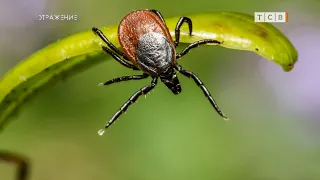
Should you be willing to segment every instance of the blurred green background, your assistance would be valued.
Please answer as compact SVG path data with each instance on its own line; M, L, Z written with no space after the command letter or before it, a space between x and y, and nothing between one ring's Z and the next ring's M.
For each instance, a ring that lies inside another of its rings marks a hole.
M150 82L150 80L126 82L99 88L98 83L117 77L136 73L123 67L106 55L106 62L57 84L53 87L41 93L21 111L20 115L0 134L0 149L17 152L29 157L31 164L30 180L162 180L166 179L179 180L313 180L320 179L320 113L320 92L318 55L320 36L319 10L320 2L316 0L240 0L196 0L166 0L156 1L140 0L130 1L126 0L56 1L42 0L20 1L0 0L0 72L2 76L19 61L56 40L77 32L87 30L94 26L104 26L118 23L124 15L134 10L147 8L157 9L166 17L192 13L215 11L236 11L252 14L257 11L289 11L289 24L274 24L290 38L300 53L299 61L292 72L286 73L274 63L265 60L253 53L216 47L203 47L192 51L180 61L181 65L197 74L204 82L222 109L231 119L227 122L220 118L192 80L179 75L183 91L176 97L161 82L147 98L141 98L102 136L98 136L97 132L128 98L138 89ZM78 16L78 21L38 21L38 14L73 14ZM0 163L0 180L14 180L16 166Z

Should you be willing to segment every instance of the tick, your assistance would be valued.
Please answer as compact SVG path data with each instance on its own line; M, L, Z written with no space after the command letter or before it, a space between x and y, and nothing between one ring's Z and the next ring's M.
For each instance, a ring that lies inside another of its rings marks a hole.
M211 39L205 39L192 43L179 53L176 52L176 48L179 44L180 34L180 29L183 24L187 23L189 30L189 35L192 36L192 20L187 17L181 17L176 24L175 33L175 41L171 36L169 30L163 17L159 11L155 10L137 10L130 13L123 18L118 27L118 39L122 49L121 51L109 41L102 31L95 27L92 28L93 32L101 38L105 42L107 46L102 45L102 49L122 65L133 70L142 71L143 74L118 77L101 84L102 85L109 85L118 82L133 80L139 80L151 77L152 79L151 83L143 87L132 95L105 125L105 130L116 121L122 113L126 111L130 105L134 103L141 95L145 95L156 86L159 78L175 95L181 93L181 87L175 71L177 71L189 78L192 78L201 89L219 115L226 120L228 119L220 109L208 90L198 76L192 72L183 68L182 66L177 63L177 59L181 58L189 52L190 50L202 45L209 43L222 44L219 41ZM105 132L102 128L99 132L100 136Z

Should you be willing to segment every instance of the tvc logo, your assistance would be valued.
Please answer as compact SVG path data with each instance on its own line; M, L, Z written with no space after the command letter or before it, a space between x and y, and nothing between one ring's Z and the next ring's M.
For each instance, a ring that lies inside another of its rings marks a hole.
M288 22L288 12L255 12L254 15L255 18L255 22L281 22L283 23Z

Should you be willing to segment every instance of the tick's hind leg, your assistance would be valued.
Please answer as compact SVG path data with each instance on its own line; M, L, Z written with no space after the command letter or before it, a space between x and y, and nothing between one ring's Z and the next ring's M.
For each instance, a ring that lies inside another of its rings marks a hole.
M201 45L210 44L208 43L215 44L220 44L222 43L216 40L210 39L202 39L204 40L200 40L193 43L187 46L181 53L177 53L176 55L176 59L178 59L185 55L192 49L196 48Z
M217 104L213 98L208 90L198 76L194 74L194 73L184 69L179 65L177 64L175 68L181 73L186 76L193 79L197 85L201 88L205 96L207 97L211 104L213 106L220 116L226 120L228 120L228 117L226 117Z
M17 173L16 180L27 180L27 178L29 170L29 164L28 164L26 159L25 158L18 155L7 152L0 152L0 159L5 161L9 163L13 163L17 165L18 167L18 171Z
M138 68L128 62L123 60L122 58L125 58L123 59L128 60L128 58L118 49L109 41L103 33L102 31L97 28L93 27L92 30L95 34L99 36L109 47L108 49L106 46L102 46L102 49L110 55L116 60L126 67L135 70L139 70Z
M99 36L108 46L109 48L115 52L120 56L124 58L124 59L129 61L129 59L116 47L111 43L103 33L102 31L95 27L93 27L92 30L95 34Z
M114 52L105 46L102 46L102 49L110 55L117 61L123 65L124 66L131 69L136 70L141 70L128 62L126 61L125 61Z
M99 85L109 85L115 83L121 82L124 81L135 80L139 80L144 79L148 77L149 77L149 75L144 73L145 74L139 75L124 76L116 78L115 78L104 83L100 83Z
M177 47L179 45L180 41L180 29L183 24L183 23L187 23L189 28L189 33L190 37L192 34L192 20L190 18L186 17L181 17L177 23L176 25L175 32L175 47Z
M123 105L114 115L107 123L105 126L105 129L106 129L110 126L118 119L121 114L127 110L129 106L135 102L140 96L146 94L150 91L156 86L158 77L154 77L149 85L145 86L132 95ZM103 132L105 130L100 130L99 132Z

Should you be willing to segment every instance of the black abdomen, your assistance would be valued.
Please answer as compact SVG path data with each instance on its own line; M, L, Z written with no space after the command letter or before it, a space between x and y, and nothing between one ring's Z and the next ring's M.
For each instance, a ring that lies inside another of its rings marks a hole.
M172 46L165 37L161 34L153 32L151 32L144 35L140 38L136 48L136 55L137 63L142 70L151 75L158 75L162 72L166 70L174 64L174 58L175 60L174 52L175 52Z

